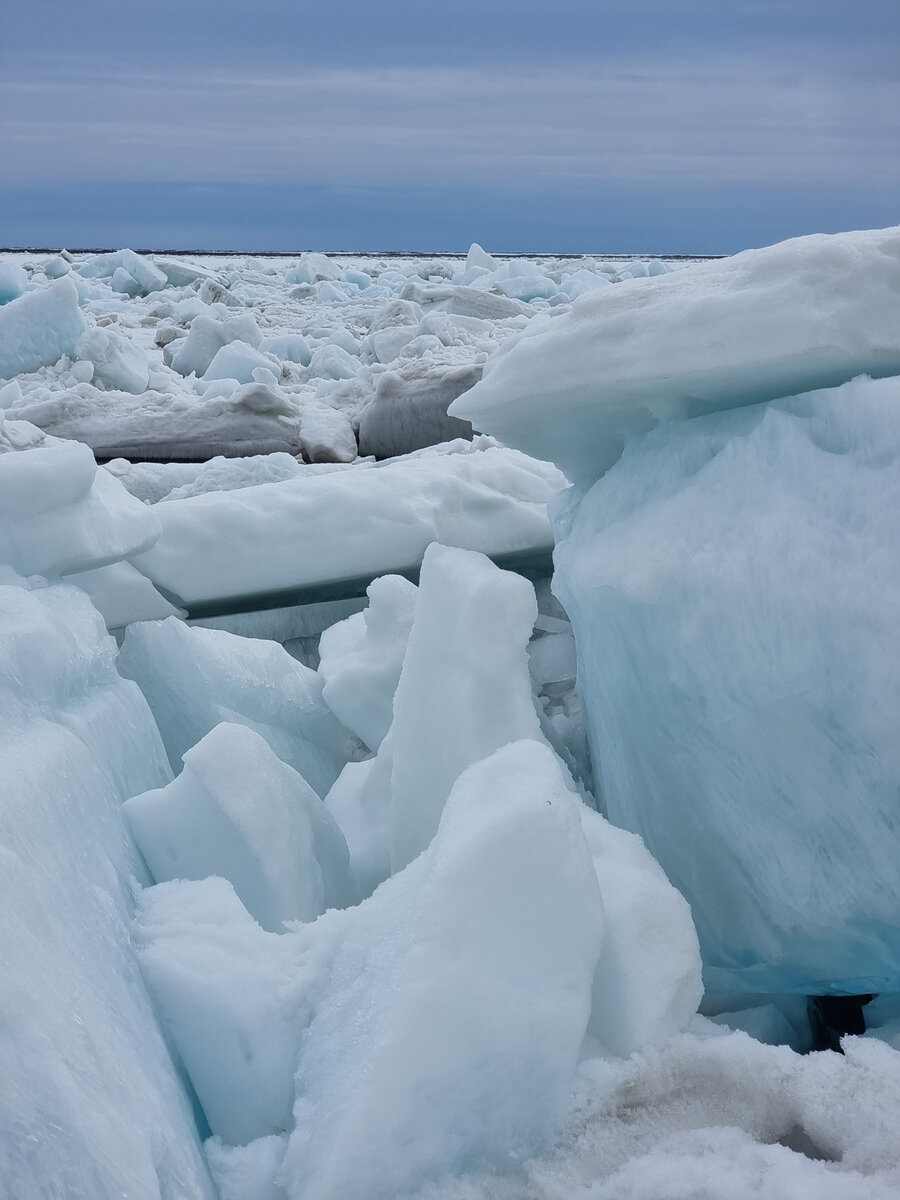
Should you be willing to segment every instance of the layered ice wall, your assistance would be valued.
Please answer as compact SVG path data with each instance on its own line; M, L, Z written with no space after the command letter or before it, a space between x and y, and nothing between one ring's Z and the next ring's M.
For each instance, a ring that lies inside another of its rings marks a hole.
M498 358L459 411L518 447L547 454L584 482L558 523L555 586L574 624L579 677L602 802L614 822L638 832L690 903L701 935L707 987L715 991L880 992L900 989L900 893L895 872L900 677L896 619L900 585L896 508L900 495L900 380L860 378L836 388L807 390L866 371L885 376L900 372L900 230L803 239L670 276L607 289Z

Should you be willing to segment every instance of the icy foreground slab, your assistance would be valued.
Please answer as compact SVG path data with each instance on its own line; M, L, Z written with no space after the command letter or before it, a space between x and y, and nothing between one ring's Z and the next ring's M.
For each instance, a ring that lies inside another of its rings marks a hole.
M294 768L320 796L327 792L354 749L353 738L339 723L322 700L322 684L316 673L295 660L276 642L241 637L221 630L189 627L176 618L131 625L126 632L118 662L120 672L138 683L152 708L174 772L179 770L184 754L222 721L239 723L260 733L280 760Z
M280 761L260 735L240 724L221 723L185 754L183 774L164 788L146 792L127 801L125 811L134 836L157 882L178 879L202 879L214 874L228 879L251 916L266 930L279 933L287 920L311 921L327 908L351 905L357 900L349 871L349 854L342 834L315 792L295 770Z
M483 381L450 405L450 414L471 421L474 427L532 455L554 461L572 480L595 480L618 459L627 440L674 416L691 416L841 384L862 373L878 377L900 373L900 229L804 237L659 277L634 280L585 296L563 317L536 319L519 339L503 347L486 365Z
M291 1200L386 1200L415 1191L426 1181L488 1163L504 1163L545 1143L563 1120L576 1059L589 1012L591 979L602 937L602 912L591 861L578 820L578 806L551 752L538 742L512 744L465 773L451 792L436 839L425 854L346 917L346 935L333 963L331 986L305 1036L297 1078L296 1125L280 1176Z
M587 493L557 554L556 586L573 622L579 653L579 683L604 799L612 822L639 833L691 906L703 949L706 983L711 992L892 992L900 990L900 881L897 874L896 794L900 775L900 655L896 615L900 601L900 550L896 514L900 500L900 379L857 380L835 389L668 425L626 450L620 462Z
M190 1106L158 1025L130 942L131 884L148 878L119 812L122 801L136 792L168 782L168 766L151 714L136 687L115 673L115 646L88 600L74 587L57 585L33 592L21 586L0 586L0 781L0 959L3 979L0 995L0 1190L8 1197L88 1196L102 1200L131 1196L214 1200Z
M206 494L168 502L154 508L164 530L158 543L135 562L157 585L188 603L254 595L317 583L414 569L433 540L491 553L547 549L553 544L546 504L566 483L556 469L501 447L476 448L460 453L424 453L372 467L297 478L234 492Z

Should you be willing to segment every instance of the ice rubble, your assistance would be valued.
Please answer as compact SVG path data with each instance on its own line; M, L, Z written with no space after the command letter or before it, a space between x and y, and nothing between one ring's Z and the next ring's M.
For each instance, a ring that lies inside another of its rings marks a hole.
M74 352L75 345L86 329L85 320L79 308L76 288L68 279L62 279L41 289L22 295L0 308L0 378L9 378L33 370Z

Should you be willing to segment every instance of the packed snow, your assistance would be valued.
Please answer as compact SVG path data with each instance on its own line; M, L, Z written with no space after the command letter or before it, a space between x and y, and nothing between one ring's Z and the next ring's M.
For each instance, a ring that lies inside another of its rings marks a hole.
M495 257L475 243L465 258L21 253L0 258L0 959L0 1193L15 1200L50 1196L176 1200L893 1200L900 1190L900 890L897 886L900 548L900 229L805 238L715 262Z

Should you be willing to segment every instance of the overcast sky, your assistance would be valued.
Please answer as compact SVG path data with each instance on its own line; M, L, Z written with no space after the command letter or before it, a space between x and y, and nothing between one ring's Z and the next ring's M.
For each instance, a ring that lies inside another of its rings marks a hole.
M729 252L800 233L900 223L900 0L326 0L153 0L8 0L0 41L0 244L246 249L464 249L475 239L498 251Z

